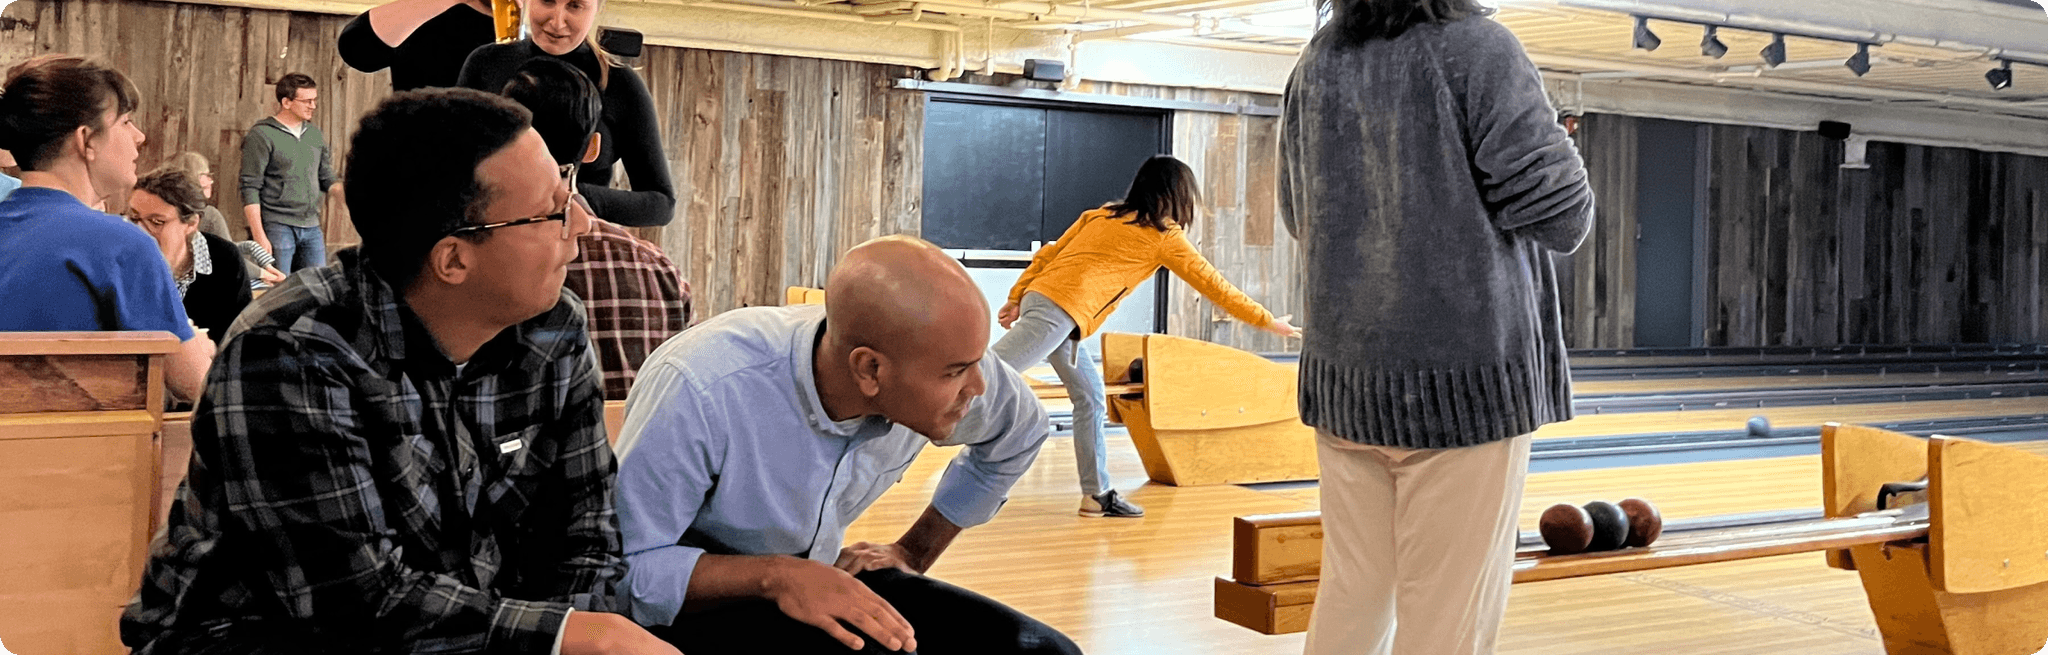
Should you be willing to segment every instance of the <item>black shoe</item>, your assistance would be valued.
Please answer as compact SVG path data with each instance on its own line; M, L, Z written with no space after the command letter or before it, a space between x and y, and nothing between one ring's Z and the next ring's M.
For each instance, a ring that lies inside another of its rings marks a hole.
M1124 500L1116 490L1110 490L1095 496L1084 496L1079 512L1081 516L1135 518L1144 516L1143 508Z

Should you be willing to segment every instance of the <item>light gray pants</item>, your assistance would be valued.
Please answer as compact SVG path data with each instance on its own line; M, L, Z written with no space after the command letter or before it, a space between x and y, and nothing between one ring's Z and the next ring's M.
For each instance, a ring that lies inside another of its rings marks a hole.
M1078 325L1065 311L1041 294L1029 291L1020 302L1020 315L1009 330L993 347L994 354L1020 372L1040 361L1049 363L1066 389L1073 406L1074 448L1081 486L1085 494L1095 497L1110 487L1105 450L1104 426L1106 403L1103 381L1085 342L1071 338Z

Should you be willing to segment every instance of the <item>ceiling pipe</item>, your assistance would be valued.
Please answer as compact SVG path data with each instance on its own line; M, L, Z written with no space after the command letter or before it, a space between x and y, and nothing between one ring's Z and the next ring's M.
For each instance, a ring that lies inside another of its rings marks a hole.
M776 0L698 0L682 2L652 2L640 0L649 4L657 4L709 8L764 15L831 20L840 22L867 23L866 18L846 10L836 10L832 7L818 6L809 9L793 7L789 3ZM957 32L961 28L953 25L926 22L900 23L902 27L941 32Z
M1122 21L1190 28L1196 27L1201 19L1186 16L1122 10L1081 7L1053 2L1040 2L1017 0L1001 0L983 3L970 0L920 0L929 10L966 15L985 15L979 12L1008 12L1003 17L1018 14L1027 15L1029 20L1044 22ZM895 2L876 3L857 2L856 7L884 4L899 4Z
M1076 31L1072 33L1075 42L1083 42L1108 39L1114 39L1154 33L1173 31L1184 31L1188 29L1171 26L1151 25L1140 25L1109 28L1089 31Z

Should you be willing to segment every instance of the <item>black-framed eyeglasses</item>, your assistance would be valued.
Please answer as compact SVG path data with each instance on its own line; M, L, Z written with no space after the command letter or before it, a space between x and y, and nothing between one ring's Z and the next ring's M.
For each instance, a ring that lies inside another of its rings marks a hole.
M493 229L553 221L560 221L562 225L561 239L567 240L572 237L572 225L569 219L569 212L571 207L581 203L579 195L575 190L575 177L579 164L572 163L560 166L563 184L569 189L569 193L560 209L547 215L515 219L498 222L468 225L451 231L445 236L453 237L484 232Z

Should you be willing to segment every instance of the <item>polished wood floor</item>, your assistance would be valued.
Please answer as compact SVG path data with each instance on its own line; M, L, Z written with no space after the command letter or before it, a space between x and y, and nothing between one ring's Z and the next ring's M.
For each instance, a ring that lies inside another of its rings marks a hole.
M1313 509L1319 497L1312 485L1265 491L1236 486L1177 488L1146 483L1127 436L1111 431L1111 469L1119 487L1148 510L1143 519L1093 519L1076 516L1079 497L1070 438L1053 438L994 522L966 531L931 573L1004 601L1065 631L1094 655L1237 654L1299 653L1303 635L1265 636L1211 617L1211 580L1229 573L1230 519L1242 514ZM1499 652L1521 654L1613 654L1776 653L1877 655L1883 651L1856 575L1827 568L1818 553L1616 576L1517 585L1514 589ZM1799 457L1534 474L1528 479L1524 527L1548 504L1641 496L1654 500L1669 518L1819 506L1819 457ZM902 480L850 529L849 541L894 539L922 510L952 449L928 448Z

